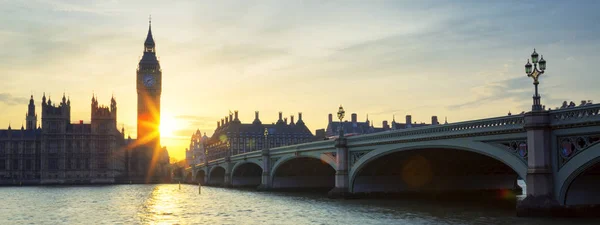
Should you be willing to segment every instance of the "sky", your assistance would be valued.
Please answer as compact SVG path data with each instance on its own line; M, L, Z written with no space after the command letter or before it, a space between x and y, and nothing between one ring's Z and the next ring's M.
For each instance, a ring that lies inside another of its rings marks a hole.
M71 99L71 121L89 121L92 94L96 94L101 104L108 105L113 94L117 101L119 127L124 126L126 134L136 138L137 95L135 87L136 69L141 55L151 13L153 34L162 70L161 143L166 145L171 157L183 160L192 132L198 129L210 136L216 127L216 121L237 109L242 122L251 123L257 110L263 123L276 122L279 110L287 117L302 111L304 121L312 131L327 127L327 113L335 113L341 103L347 113L357 113L361 122L368 116L379 127L383 120L404 120L404 115L411 114L414 121L429 123L433 114L451 123L528 111L532 106L533 82L524 74L524 65L535 47L547 62L547 71L540 79L540 92L543 104L553 108L566 101L596 100L600 93L595 65L600 61L600 1L350 1L323 0L319 1L133 1L77 1L39 0L17 1L0 0L0 128L19 127L24 123L29 96L33 94L38 113L43 92L57 102L64 93Z

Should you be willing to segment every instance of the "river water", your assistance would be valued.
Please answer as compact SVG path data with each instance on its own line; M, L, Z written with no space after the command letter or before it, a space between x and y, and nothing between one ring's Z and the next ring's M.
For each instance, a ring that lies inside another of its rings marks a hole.
M422 200L376 199L332 200L320 194L280 193L269 193L244 190L202 187L200 195L197 185L162 184L158 185L65 186L11 187L0 187L0 224L230 224L392 224L577 224L592 224L599 221L576 219L516 218L514 209L455 202L440 203Z

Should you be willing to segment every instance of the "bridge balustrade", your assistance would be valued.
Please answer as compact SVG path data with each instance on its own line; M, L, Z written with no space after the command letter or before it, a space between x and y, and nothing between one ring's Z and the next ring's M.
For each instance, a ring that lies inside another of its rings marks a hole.
M395 130L364 135L349 137L348 140L349 144L366 141L370 141L402 137L438 133L451 134L457 132L481 132L481 129L495 128L511 130L514 129L523 129L524 122L524 115L511 115L513 116L508 116L463 122L441 125L436 125L414 128Z
M589 123L594 122L598 123L600 120L600 104L590 104L592 105L581 106L550 111L550 121L552 127L557 126L559 127L569 125L580 125Z

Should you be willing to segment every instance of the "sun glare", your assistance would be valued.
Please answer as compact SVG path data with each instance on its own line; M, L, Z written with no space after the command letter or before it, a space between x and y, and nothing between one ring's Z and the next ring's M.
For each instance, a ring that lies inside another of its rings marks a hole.
M177 129L177 125L175 119L172 117L168 115L163 115L165 114L161 115L160 127L159 128L161 137L170 137L174 135L174 131Z

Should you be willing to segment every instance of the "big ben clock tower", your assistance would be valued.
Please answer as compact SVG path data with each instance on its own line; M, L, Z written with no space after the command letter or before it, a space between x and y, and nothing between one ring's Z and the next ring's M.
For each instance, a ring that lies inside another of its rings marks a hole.
M150 162L156 162L160 157L161 151L159 127L160 123L160 103L161 97L162 75L159 61L157 59L155 45L152 34L150 20L149 27L146 39L144 43L144 52L137 69L136 84L138 105L137 106L137 140L139 149L143 154L139 155L144 159L140 159L142 165L138 165L138 168L152 173L152 171L146 170L151 167Z

